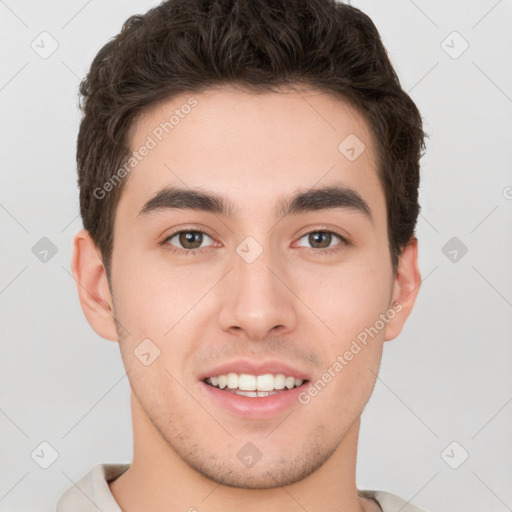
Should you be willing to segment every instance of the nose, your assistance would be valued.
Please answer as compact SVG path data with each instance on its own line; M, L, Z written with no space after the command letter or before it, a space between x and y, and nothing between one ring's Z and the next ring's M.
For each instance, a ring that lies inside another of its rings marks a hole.
M267 255L268 251L264 251L255 260L249 263L237 254L233 260L234 264L232 270L224 281L222 305L219 315L219 323L221 328L227 331L243 331L248 340L262 340L271 335L283 334L295 330L297 322L297 307L300 302L293 290L294 286L293 279L278 258L272 258Z

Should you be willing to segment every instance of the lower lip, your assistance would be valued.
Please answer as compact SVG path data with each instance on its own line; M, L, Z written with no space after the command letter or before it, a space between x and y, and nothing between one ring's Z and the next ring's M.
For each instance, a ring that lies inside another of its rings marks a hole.
M305 390L310 381L304 383L300 386L265 397L248 397L225 391L200 381L200 387L213 401L232 413L237 416L243 416L244 418L261 419L270 418L275 416L292 407L295 403L298 405L298 395Z

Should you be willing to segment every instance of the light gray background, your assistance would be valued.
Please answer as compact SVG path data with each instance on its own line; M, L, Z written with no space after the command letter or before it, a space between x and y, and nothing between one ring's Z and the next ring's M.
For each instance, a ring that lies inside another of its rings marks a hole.
M512 115L512 1L373 0L352 2L374 19L403 84L421 110L430 139L422 164L421 211L417 229L423 282L416 305L400 337L386 344L381 371L372 397L363 415L357 474L358 488L389 490L430 511L501 512L512 509L512 321ZM80 227L75 167L75 147L78 124L77 86L100 47L120 30L122 22L131 14L142 13L158 2L147 0L0 1L0 67L1 147L0 223L1 227L0 278L1 351L0 364L0 511L53 511L59 494L98 463L131 461L132 445L129 386L116 343L100 339L88 325L80 307L70 269L72 236ZM30 456L45 441L51 444L60 456L47 470L41 468ZM48 31L60 47L44 60L31 47L32 40L41 46L40 32ZM58 253L43 264L31 250L42 237L48 237L57 247ZM454 263L442 251L453 236L468 247L468 252ZM456 470L448 466L459 463L465 449L470 457ZM468 49L455 59L464 44L455 31L470 44ZM460 444L444 452L453 440Z

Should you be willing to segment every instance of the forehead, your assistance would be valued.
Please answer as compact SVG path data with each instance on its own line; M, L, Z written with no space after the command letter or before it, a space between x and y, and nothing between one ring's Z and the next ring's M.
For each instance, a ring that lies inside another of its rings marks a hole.
M374 145L369 128L358 111L347 102L330 94L315 90L254 93L230 88L223 88L177 96L144 112L133 125L130 136L130 147L133 152L143 153L127 176L117 211L135 218L147 201L165 187L204 189L229 197L239 215L272 214L276 211L274 198L319 186L339 185L356 191L379 217L385 216L384 196L378 179Z

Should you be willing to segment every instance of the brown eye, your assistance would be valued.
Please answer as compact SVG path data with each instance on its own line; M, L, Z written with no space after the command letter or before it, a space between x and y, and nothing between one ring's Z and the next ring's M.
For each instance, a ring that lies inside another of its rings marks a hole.
M341 239L341 243L337 245L343 245L347 242L342 236L332 231L326 230L316 230L318 231L313 231L302 236L301 240L307 237L307 241L311 246L312 249L321 252L328 252L333 249L336 250L336 245L332 248L331 244L335 238Z
M308 236L308 242L312 244L314 248L325 248L329 247L332 239L332 234L328 232L320 231L318 232L310 233Z
M203 239L202 233L196 232L181 232L178 236L179 243L185 248L195 249L200 247Z
M204 242L206 237L211 239L211 237L202 231L198 230L183 230L174 233L168 237L164 241L164 243L167 243L179 249L188 250L187 252L193 251L201 248L202 243ZM171 243L173 239L176 239L178 244L176 247L175 243Z
M314 249L325 249L329 248L333 239L333 235L342 240L344 239L341 236L331 231L324 230L320 231L312 231L302 236L301 239L307 237L307 241L311 244Z

